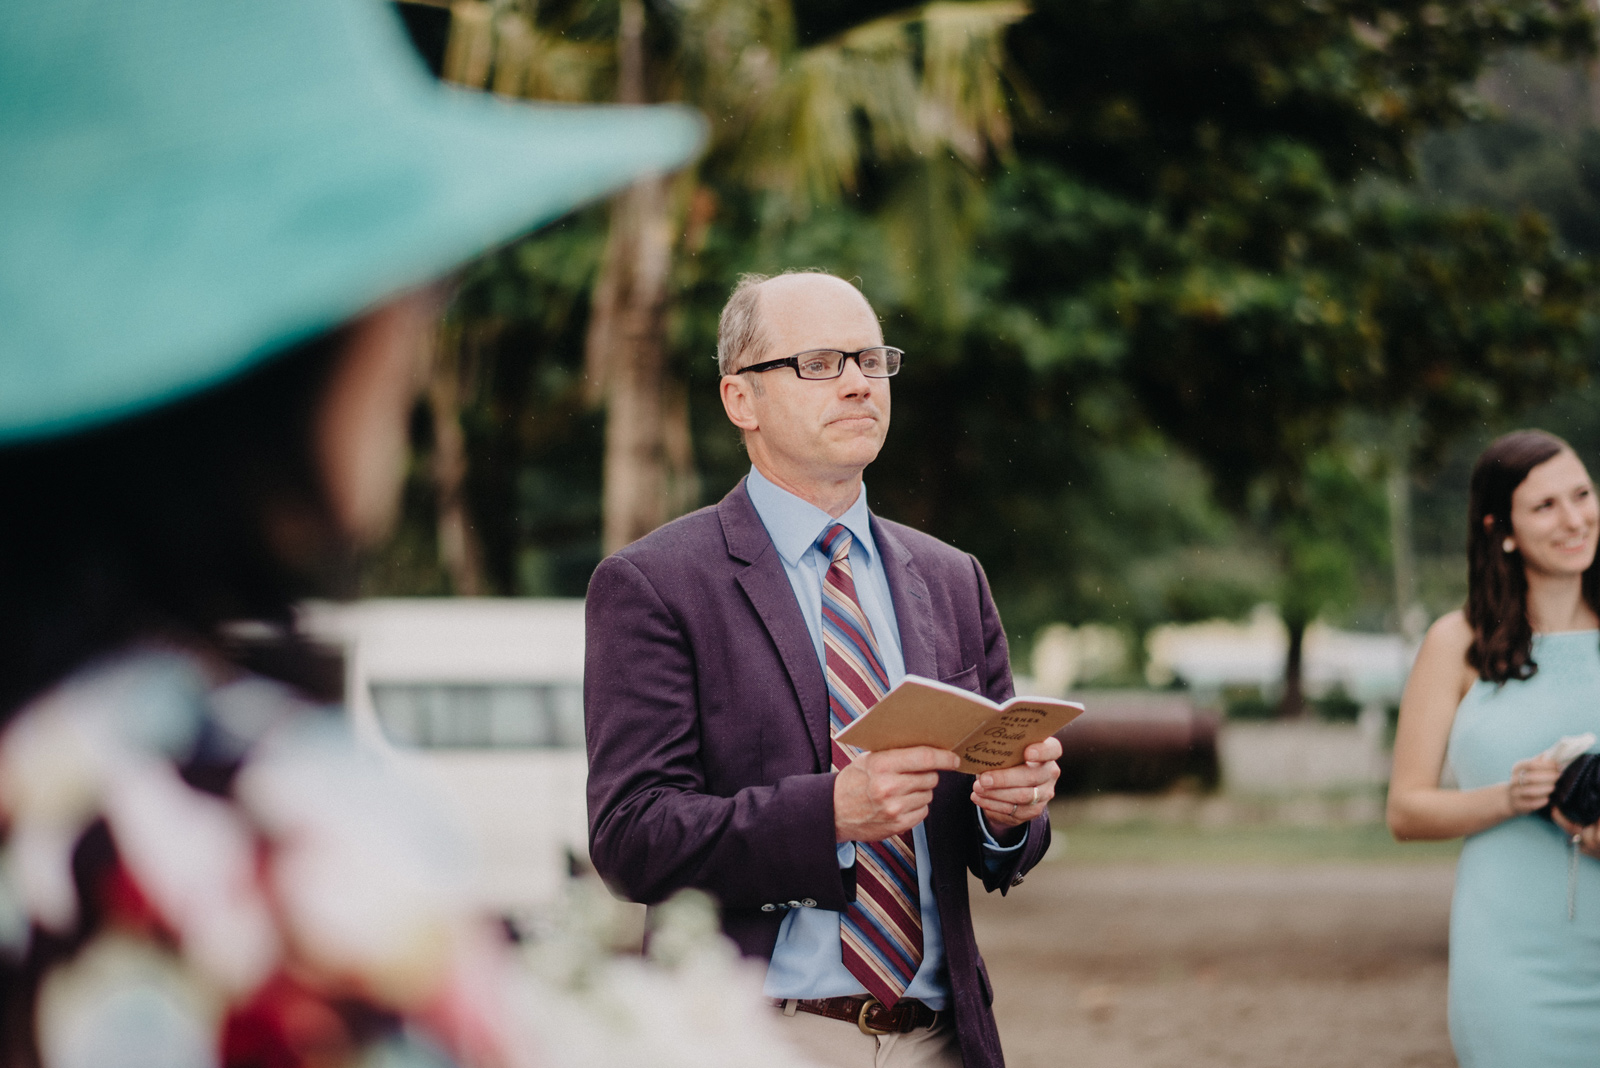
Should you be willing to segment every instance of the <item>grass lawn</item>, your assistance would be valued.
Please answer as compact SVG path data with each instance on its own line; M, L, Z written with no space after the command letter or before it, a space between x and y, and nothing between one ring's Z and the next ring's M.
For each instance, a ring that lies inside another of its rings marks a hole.
M1079 863L1178 862L1293 864L1324 861L1424 862L1453 860L1460 851L1461 841L1397 843L1383 824L1296 826L1277 824L1206 827L1141 820L1115 824L1055 825L1050 859Z

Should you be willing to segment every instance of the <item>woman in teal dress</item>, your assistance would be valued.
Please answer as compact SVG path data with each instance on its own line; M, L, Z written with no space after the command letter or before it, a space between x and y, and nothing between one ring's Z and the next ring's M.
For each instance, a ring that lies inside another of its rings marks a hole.
M1600 827L1575 828L1557 811L1552 822L1540 816L1562 767L1542 754L1563 738L1600 732L1600 572L1594 566L1600 511L1586 468L1566 443L1541 431L1519 431L1491 443L1473 470L1469 511L1469 590L1466 608L1441 618L1427 633L1402 699L1388 807L1388 823L1398 840L1466 838L1458 866L1450 934L1449 1015L1452 1042L1462 1068L1591 1066L1600 1058L1600 862ZM1439 785L1446 766L1454 772L1455 787Z

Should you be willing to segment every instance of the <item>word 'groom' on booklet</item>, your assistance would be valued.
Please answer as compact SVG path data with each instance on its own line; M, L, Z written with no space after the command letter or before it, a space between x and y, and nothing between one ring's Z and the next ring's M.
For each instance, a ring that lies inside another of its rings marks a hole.
M1051 736L1085 711L1078 703L1039 697L1014 697L1001 705L969 691L923 677L908 675L876 704L837 735L839 742L868 752L925 745L952 751L962 760L960 771L972 774L1020 765L1027 746Z

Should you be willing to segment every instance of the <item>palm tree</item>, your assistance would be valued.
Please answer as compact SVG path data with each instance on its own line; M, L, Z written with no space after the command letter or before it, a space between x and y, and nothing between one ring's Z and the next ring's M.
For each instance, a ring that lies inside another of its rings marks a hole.
M609 552L632 541L696 503L686 389L668 367L666 328L674 265L691 214L704 226L715 212L706 186L733 184L759 193L777 226L854 189L866 161L920 164L925 170L957 166L969 175L1010 144L1004 33L1028 12L1019 0L931 3L855 26L828 40L802 48L796 37L791 0L685 0L679 3L619 0L610 44L574 41L538 19L528 4L463 0L454 5L446 77L505 95L571 100L613 98L626 103L683 102L710 118L710 141L700 163L676 176L643 179L615 198L603 262L593 292L585 359L591 395L607 409L603 498L603 546ZM936 214L914 196L899 198L908 243L935 224ZM568 17L592 22L606 11L598 0ZM949 248L948 238L921 244Z

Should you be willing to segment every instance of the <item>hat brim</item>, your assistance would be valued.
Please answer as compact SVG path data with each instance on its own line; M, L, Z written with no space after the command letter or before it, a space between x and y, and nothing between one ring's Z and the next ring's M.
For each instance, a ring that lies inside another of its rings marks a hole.
M59 175L30 210L10 216L6 255L0 258L0 314L11 319L6 334L20 347L0 360L27 362L27 390L0 389L0 444L76 431L164 404L229 378L281 348L354 317L392 294L429 281L482 252L646 174L668 170L692 156L704 138L704 121L687 109L514 104L467 92L433 90L379 114L332 115L245 140L230 152L214 143L135 156L132 163ZM94 211L53 212L47 202L57 196L95 205Z

